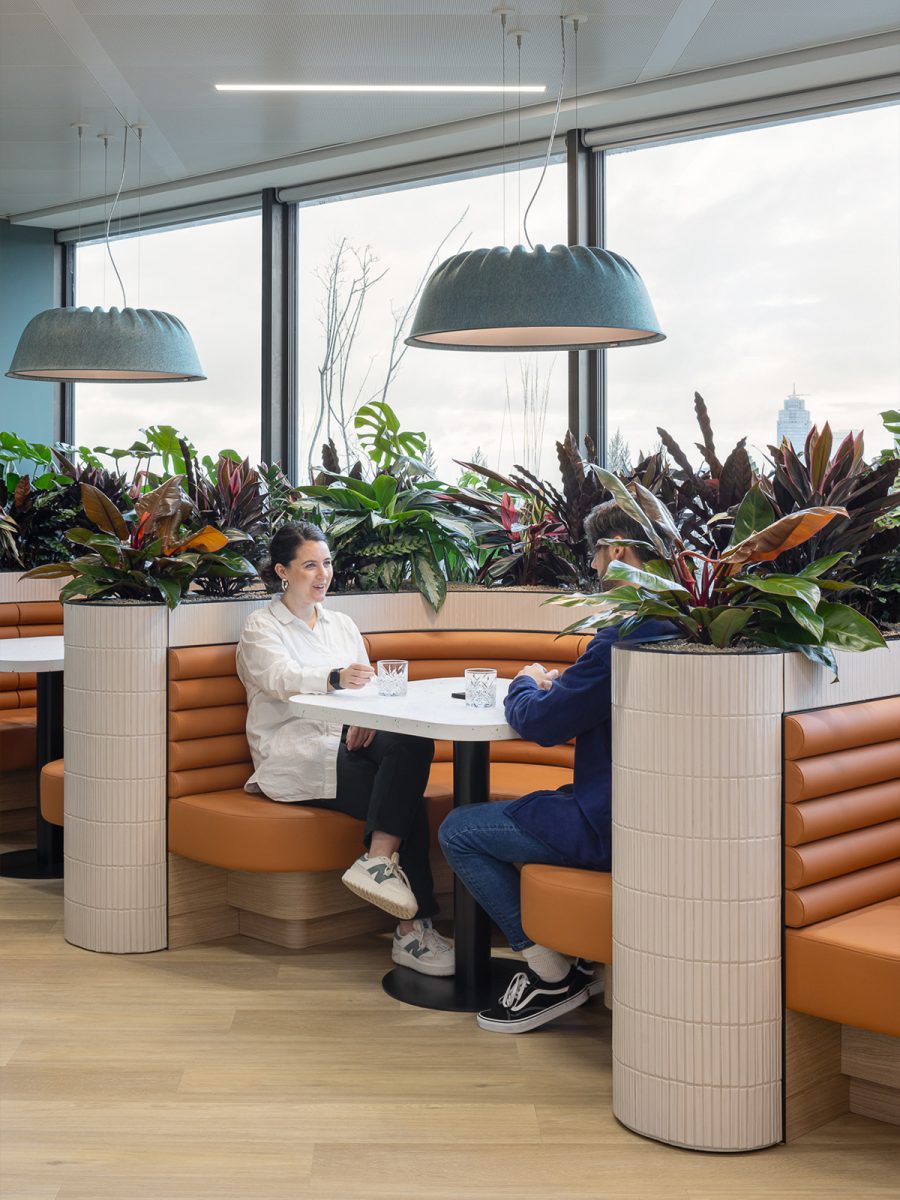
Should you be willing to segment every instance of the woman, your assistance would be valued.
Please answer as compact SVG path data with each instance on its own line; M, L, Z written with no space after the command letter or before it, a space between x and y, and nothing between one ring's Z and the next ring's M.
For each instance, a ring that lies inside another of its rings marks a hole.
M437 910L429 861L429 828L424 796L434 749L430 740L295 717L288 700L293 694L362 688L373 676L361 635L350 618L322 607L334 572L326 538L316 526L303 522L282 526L270 541L270 560L261 573L268 586L280 586L282 594L251 615L244 624L237 653L237 670L248 696L247 736L255 770L245 788L279 802L298 803L343 812L365 822L366 851L343 875L343 883L356 894L401 919L392 942L392 959L397 963L429 975L453 975L454 949L431 926Z

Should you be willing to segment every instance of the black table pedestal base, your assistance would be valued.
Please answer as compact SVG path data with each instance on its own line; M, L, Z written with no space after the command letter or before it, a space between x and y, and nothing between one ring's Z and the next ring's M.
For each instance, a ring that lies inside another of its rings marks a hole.
M0 855L0 878L59 879L63 876L62 862L58 859L41 863L37 848L29 848L20 850L6 852Z
M524 968L520 960L502 958L491 958L488 982L479 987L466 984L457 977L429 977L406 967L397 967L383 977L382 986L391 997L411 1005L440 1011L476 1012L488 1007L502 995L514 974Z

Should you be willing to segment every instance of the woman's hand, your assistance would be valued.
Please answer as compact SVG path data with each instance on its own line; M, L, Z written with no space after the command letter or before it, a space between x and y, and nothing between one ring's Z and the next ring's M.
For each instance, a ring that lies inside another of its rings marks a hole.
M555 669L548 671L540 664L536 663L521 669L517 676L527 676L533 679L541 690L550 690L554 681L559 677L559 671Z
M340 679L342 687L346 689L359 689L366 685L372 678L375 672L369 664L353 663L341 670Z
M347 727L346 742L347 751L353 751L357 749L369 747L374 738L376 731L353 726Z

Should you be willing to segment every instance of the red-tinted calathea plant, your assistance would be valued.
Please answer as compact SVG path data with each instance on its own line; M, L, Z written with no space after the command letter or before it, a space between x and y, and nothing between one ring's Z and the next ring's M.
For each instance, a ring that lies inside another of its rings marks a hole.
M571 431L556 445L562 481L562 491L517 465L507 478L478 463L459 463L465 470L486 480L485 488L451 488L453 499L473 512L473 524L483 558L477 578L479 582L525 585L588 585L593 577L590 566L592 554L585 535L584 520L593 507L606 497L595 472L597 451L589 438L585 439L586 457L582 459Z
M795 573L761 570L794 548L802 546L833 522L847 515L843 508L814 506L768 522L751 492L739 506L728 546L719 555L708 555L686 547L669 512L652 493L635 481L627 485L608 472L598 468L598 475L621 509L641 525L647 539L634 543L657 556L639 568L617 561L608 568L604 583L613 587L596 597L557 597L553 603L599 605L600 611L582 619L567 630L581 632L620 624L623 635L651 620L668 620L687 641L725 648L737 639L798 652L837 671L833 649L864 650L885 644L876 626L849 605L824 599L822 594L842 590L846 585L822 579L841 556L829 556L812 562Z
M211 596L228 596L242 591L256 574L256 567L266 554L263 542L267 529L266 506L262 482L258 471L251 469L248 458L238 462L223 453L205 474L199 469L186 441L180 440L186 469L185 478L188 494L201 521L222 530L228 540L228 549L214 559L205 561L198 570L195 579L197 589L203 594ZM242 573L223 570L223 558L234 567L240 563L251 563L250 570Z
M253 574L253 566L242 559L228 559L220 553L228 543L227 535L209 525L194 531L183 531L184 524L196 511L181 489L181 477L173 477L151 492L138 496L133 512L123 515L107 496L87 483L81 485L84 514L100 533L84 527L75 527L65 533L69 541L84 548L88 552L70 561L39 567L27 573L27 577L73 577L59 592L62 599L75 597L162 600L172 609L180 602L199 571L218 567L224 574Z
M669 464L663 452L649 456L637 465L631 477L659 497L671 513L685 543L695 549L714 554L725 548L730 538L731 527L713 519L733 511L759 479L746 449L746 438L741 439L723 462L717 454L711 422L705 401L699 393L694 393L694 408L703 441L696 443L706 464L704 468L695 469L681 447L664 428L656 430L673 464Z
M814 505L842 506L847 514L825 527L808 542L790 551L782 561L788 570L797 570L824 556L839 556L829 574L833 579L848 580L862 588L867 588L879 571L884 558L900 547L900 526L886 525L882 519L900 511L900 493L892 491L900 468L900 458L887 457L870 467L863 458L863 434L847 435L832 455L833 437L827 422L820 434L815 426L809 432L801 457L785 439L780 447L769 447L774 465L774 478L764 481L763 490L775 517ZM853 598L861 609L869 603L865 593Z

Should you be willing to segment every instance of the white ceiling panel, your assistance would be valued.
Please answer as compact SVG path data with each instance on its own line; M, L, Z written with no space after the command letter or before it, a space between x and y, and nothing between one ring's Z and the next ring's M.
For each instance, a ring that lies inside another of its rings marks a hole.
M261 186L282 186L497 146L501 139L497 96L222 95L213 91L215 82L500 82L502 40L492 0L332 0L0 0L0 213L51 226L69 225L78 190L71 121L88 121L83 150L82 196L94 214L103 208L103 152L96 133L115 130L106 178L117 180L124 122L145 124L142 176L150 207L209 200ZM579 30L579 122L598 126L855 78L882 71L890 48L855 54L815 51L810 61L762 69L754 61L797 49L846 41L900 26L897 0L595 0L578 0L585 19ZM546 99L522 107L522 134L527 140L547 137L560 70L559 1L530 0L508 19L529 29L522 48L522 82L546 84ZM136 207L136 146L132 145L122 205L126 213ZM565 96L574 94L574 43L569 30ZM506 40L507 83L515 82L517 61L515 42ZM695 88L688 73L721 67L723 74ZM575 123L574 105L563 104L560 131ZM516 129L515 100L508 101L508 139Z
M785 51L846 40L895 29L900 23L900 2L896 0L804 0L718 0L677 63L676 71L691 71L726 63L738 62L771 54L772 32L777 28L781 51Z

